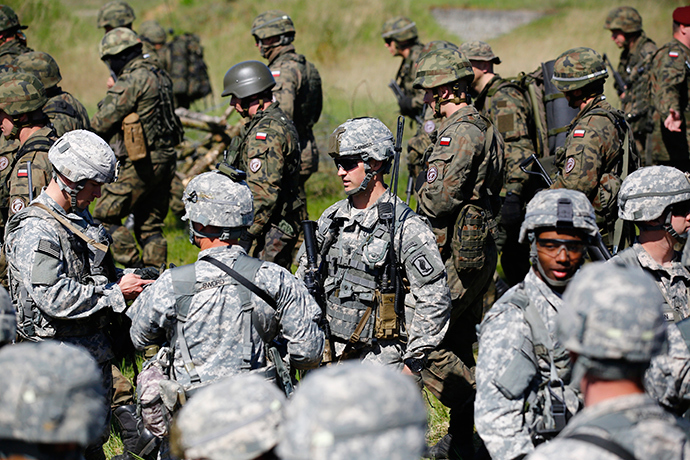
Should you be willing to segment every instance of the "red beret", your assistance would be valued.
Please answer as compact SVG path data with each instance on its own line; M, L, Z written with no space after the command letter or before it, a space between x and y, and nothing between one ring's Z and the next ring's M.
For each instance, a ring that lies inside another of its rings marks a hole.
M690 25L690 6L683 7L679 7L674 10L673 15L673 21L683 25Z

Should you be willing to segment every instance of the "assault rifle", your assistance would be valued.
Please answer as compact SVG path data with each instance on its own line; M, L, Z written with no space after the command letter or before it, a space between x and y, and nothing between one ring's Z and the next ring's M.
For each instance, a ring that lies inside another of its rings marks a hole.
M619 97L627 90L627 86L624 81L621 75L615 70L610 61L605 53L604 53L602 57L605 64L610 70L612 74L617 85L617 93Z
M402 90L398 84L392 79L388 85L393 92L398 102L398 105L402 107L401 102L407 97ZM422 117L418 115L414 115L414 120L418 123L416 124L422 125L423 121Z

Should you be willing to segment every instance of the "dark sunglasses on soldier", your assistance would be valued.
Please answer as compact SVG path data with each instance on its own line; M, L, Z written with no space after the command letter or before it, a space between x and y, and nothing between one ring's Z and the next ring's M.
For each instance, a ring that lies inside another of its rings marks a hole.
M537 249L555 258L560 253L562 249L565 249L568 255L580 256L585 252L586 246L585 242L574 240L552 239L541 238L537 238Z
M334 160L337 171L342 167L345 171L349 171L355 169L359 164L362 160L359 158L336 158Z
M391 38L388 38L384 39L384 40L387 45L390 45L393 41L393 39Z

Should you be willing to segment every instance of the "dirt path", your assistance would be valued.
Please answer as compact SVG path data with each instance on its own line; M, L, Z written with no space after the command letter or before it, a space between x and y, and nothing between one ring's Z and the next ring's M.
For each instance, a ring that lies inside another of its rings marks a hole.
M482 40L488 40L509 32L515 28L528 23L543 16L543 12L524 10L501 11L497 10L481 10L446 8L433 8L432 13L438 23L457 36L463 41Z

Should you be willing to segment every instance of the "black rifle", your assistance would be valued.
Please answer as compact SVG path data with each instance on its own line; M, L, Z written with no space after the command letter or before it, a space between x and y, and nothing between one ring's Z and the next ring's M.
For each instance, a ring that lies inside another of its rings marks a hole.
M325 335L325 345L323 359L324 364L333 362L334 356L334 351L329 323L326 318L326 305L320 273L320 269L317 257L316 228L317 226L316 222L309 220L303 220L302 225L304 233L304 243L306 251L307 262L307 266L305 271L304 280L306 287L321 309L322 313L322 322L320 326Z
M615 70L610 61L605 53L604 53L602 57L606 65L610 70L612 74L617 85L617 93L619 97L627 90L627 86L624 81L621 75Z
M408 180L406 190L406 199L405 201L408 206L412 195L413 193L414 179L411 174L408 178Z
M392 79L388 85L393 92L398 102L399 106L401 106L401 101L407 97L402 90L398 84ZM423 120L421 116L418 115L414 115L414 119L419 125L423 125Z

